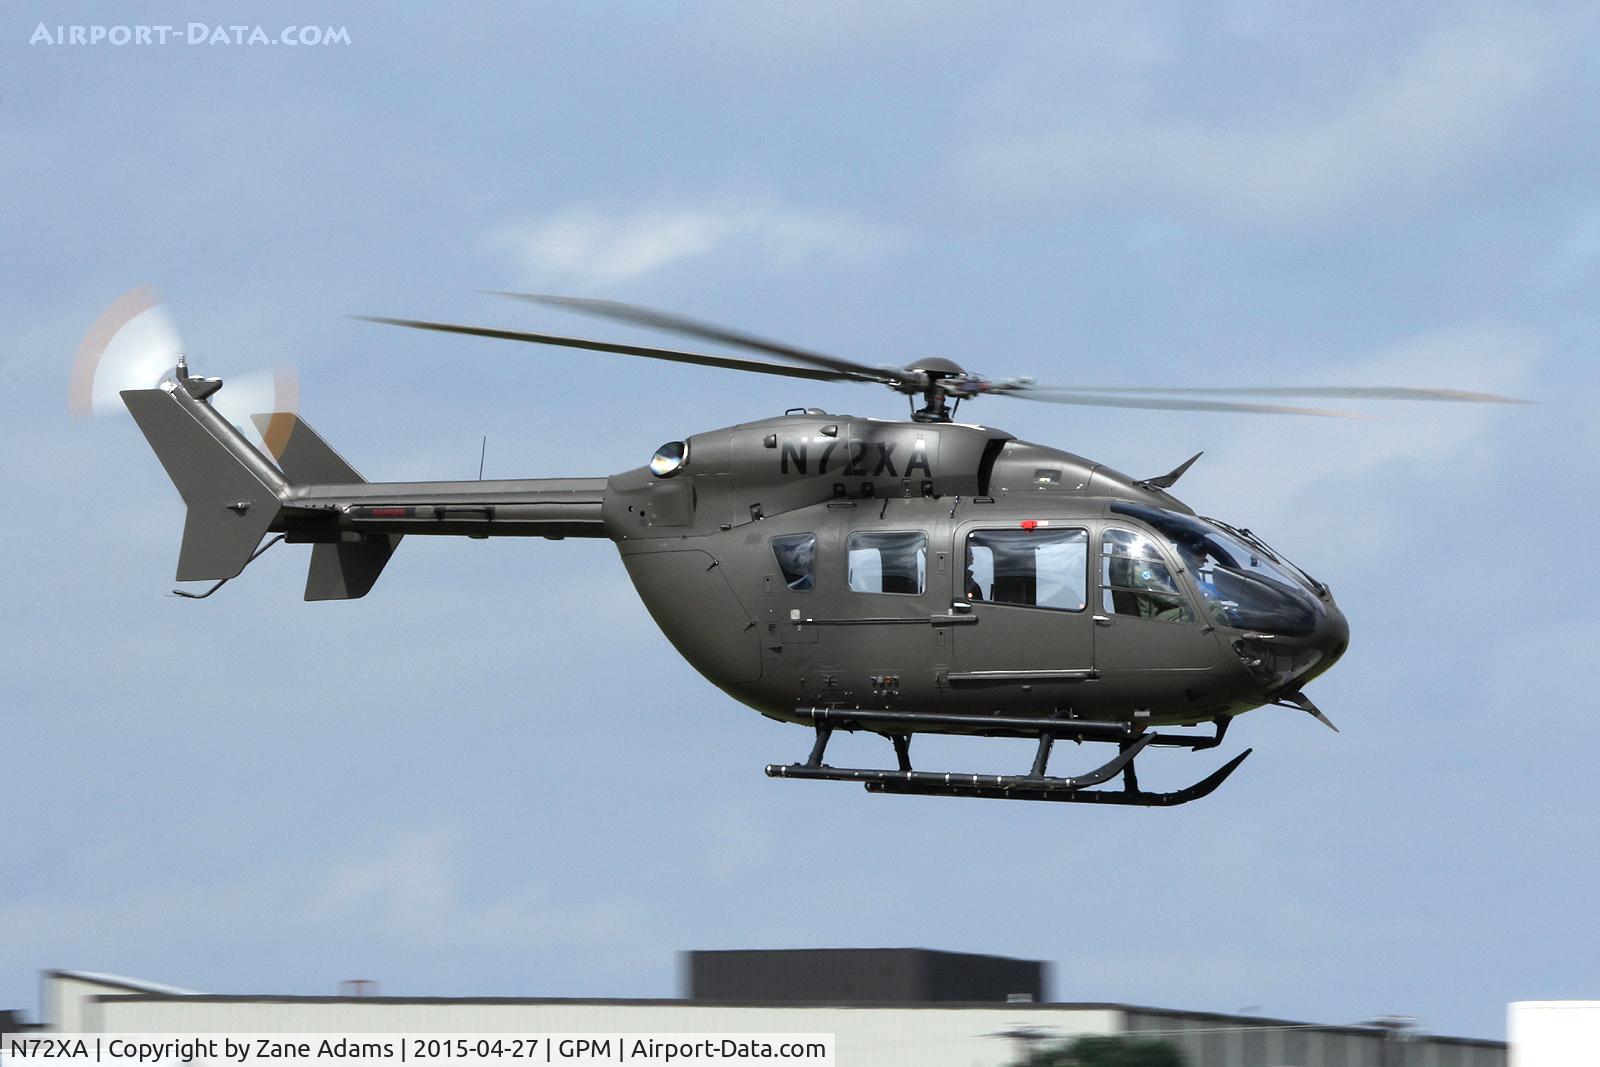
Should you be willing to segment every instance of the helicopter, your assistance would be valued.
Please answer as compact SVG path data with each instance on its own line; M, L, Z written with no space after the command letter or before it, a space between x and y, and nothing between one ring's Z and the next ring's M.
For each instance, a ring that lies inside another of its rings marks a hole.
M1207 797L1252 753L1247 748L1192 785L1168 792L1142 788L1134 763L1147 748L1216 749L1236 716L1267 705L1297 709L1337 730L1304 690L1347 651L1350 629L1329 588L1250 531L1200 515L1169 492L1200 455L1161 475L1137 479L1079 455L1020 440L998 428L955 420L961 403L993 396L1102 407L1334 416L1342 412L1275 402L1292 397L1520 403L1512 397L1447 389L1360 387L1170 389L1041 385L1029 378L990 379L938 357L900 367L867 365L653 309L596 299L509 293L500 295L759 353L758 359L428 320L359 316L389 325L819 381L881 384L910 398L910 418L893 421L804 408L664 443L643 466L607 477L368 483L294 411L253 415L265 452L212 406L223 380L191 374L183 356L157 386L119 393L188 507L175 577L214 584L180 596L205 600L278 541L312 545L304 598L311 602L365 597L405 536L609 538L646 608L675 649L714 686L769 718L813 731L806 758L764 768L770 778L862 782L868 792L1163 807ZM914 767L910 741L919 733L1032 739L1033 763L1022 773L950 773ZM894 767L838 767L825 762L830 739L837 730L874 732L891 742ZM1056 741L1108 743L1116 753L1084 774L1049 772Z

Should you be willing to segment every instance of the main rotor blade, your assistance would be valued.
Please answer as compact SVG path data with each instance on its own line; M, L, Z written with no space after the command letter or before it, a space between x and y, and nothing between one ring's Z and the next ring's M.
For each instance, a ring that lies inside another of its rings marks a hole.
M1148 410L1205 411L1308 416L1357 419L1364 417L1356 414L1320 408L1224 401L1108 396L1063 391L1018 389L986 394L1060 404Z
M1336 399L1368 399L1516 404L1530 404L1528 400L1496 394L1453 389L1394 387L1189 387L1169 388L1148 386L1132 387L1098 386L1051 386L1046 387L1049 391L1068 393L1095 393L1245 396L1304 397Z
M375 316L352 316L362 321L426 330L558 346L609 353L635 356L781 376L826 381L878 381L855 375L727 357L641 346L610 343L577 338L449 323Z
M774 355L864 379L889 384L901 384L907 380L903 374L891 368L874 367L857 362L793 347L720 326L657 310L615 301L504 291L490 291L496 295L556 307L630 324L645 326Z

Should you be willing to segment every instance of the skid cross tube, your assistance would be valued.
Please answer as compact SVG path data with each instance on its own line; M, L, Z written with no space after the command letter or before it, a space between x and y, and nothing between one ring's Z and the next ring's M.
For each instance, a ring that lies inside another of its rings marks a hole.
M861 782L869 792L881 793L1109 804L1135 806L1173 806L1199 799L1213 792L1251 754L1249 749L1190 787L1171 792L1150 792L1140 789L1134 759L1153 744L1204 750L1221 744L1230 719L1218 717L1212 736L1164 735L1124 723L1076 720L1057 716L1041 719L833 708L803 708L796 711L812 720L816 739L805 764L767 764L766 775L792 779ZM1023 775L952 773L913 770L909 756L910 733L917 729L1037 738L1038 746L1030 771ZM821 762L834 729L875 731L893 743L898 769L836 768ZM1065 777L1051 776L1046 772L1054 744L1059 739L1113 743L1119 751L1113 758L1086 774ZM1120 774L1122 789L1092 790Z
M857 781L867 784L869 789L875 785L890 786L907 785L922 790L942 791L949 788L991 790L998 795L1007 795L1014 790L1030 793L1050 794L1078 790L1105 782L1123 770L1150 742L1151 736L1147 735L1124 748L1106 764L1086 774L1073 777L1050 777L1039 775L960 774L909 770L864 769L806 765L770 765L765 769L769 776L812 780Z
M809 720L819 729L870 730L888 735L907 732L904 727L929 732L972 733L987 736L1039 738L1046 735L1058 740L1128 742L1145 735L1140 728L1126 723L1060 718L1035 718L813 707L797 709L796 714ZM1231 719L1223 717L1213 720L1215 732L1209 736L1150 733L1152 745L1163 747L1211 748L1220 744Z
M910 734L895 734L889 736L895 751L899 770L908 772L912 770L909 754Z
M816 735L813 747L805 765L812 768L821 766L828 742L831 737L833 726L818 723L816 730Z
M1030 773L1032 777L1044 777L1047 772L1048 762L1054 742L1054 736L1046 732L1041 732L1038 748L1033 766Z

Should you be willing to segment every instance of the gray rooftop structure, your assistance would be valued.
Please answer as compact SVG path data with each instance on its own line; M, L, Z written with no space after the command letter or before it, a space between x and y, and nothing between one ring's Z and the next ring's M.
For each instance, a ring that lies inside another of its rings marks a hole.
M238 995L191 993L169 986L79 972L49 971L42 976L43 1025L48 1031L124 1033L616 1033L835 1034L839 1067L1012 1067L1029 1048L1084 1036L1136 1035L1161 1038L1178 1046L1187 1067L1507 1067L1505 1042L1396 1032L1379 1025L1320 1024L1256 1016L1166 1009L1118 1003L1006 1001L1004 995L965 1001L926 999L865 1000L860 995L873 987L934 989L941 967L956 965L966 954L910 950L839 950L812 963L858 967L852 987L824 1000L751 996L735 999ZM791 989L810 996L812 977ZM1039 962L980 957L1018 964Z
M914 948L691 951L685 954L686 998L707 1003L750 1001L823 1004L988 1002L1012 1000L1046 1001L1048 965L1042 961Z

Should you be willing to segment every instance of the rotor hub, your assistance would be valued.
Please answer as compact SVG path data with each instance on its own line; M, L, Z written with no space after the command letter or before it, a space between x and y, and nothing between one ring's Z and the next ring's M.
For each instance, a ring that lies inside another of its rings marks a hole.
M967 372L959 365L951 360L940 357L926 357L907 365L905 369L908 373L925 375L930 379L966 376Z
M952 422L954 407L945 402L953 395L957 403L970 392L961 386L973 378L955 361L939 357L924 357L904 367L904 381L896 389L913 396L919 394L925 399L924 407L912 411L912 420L920 422Z

